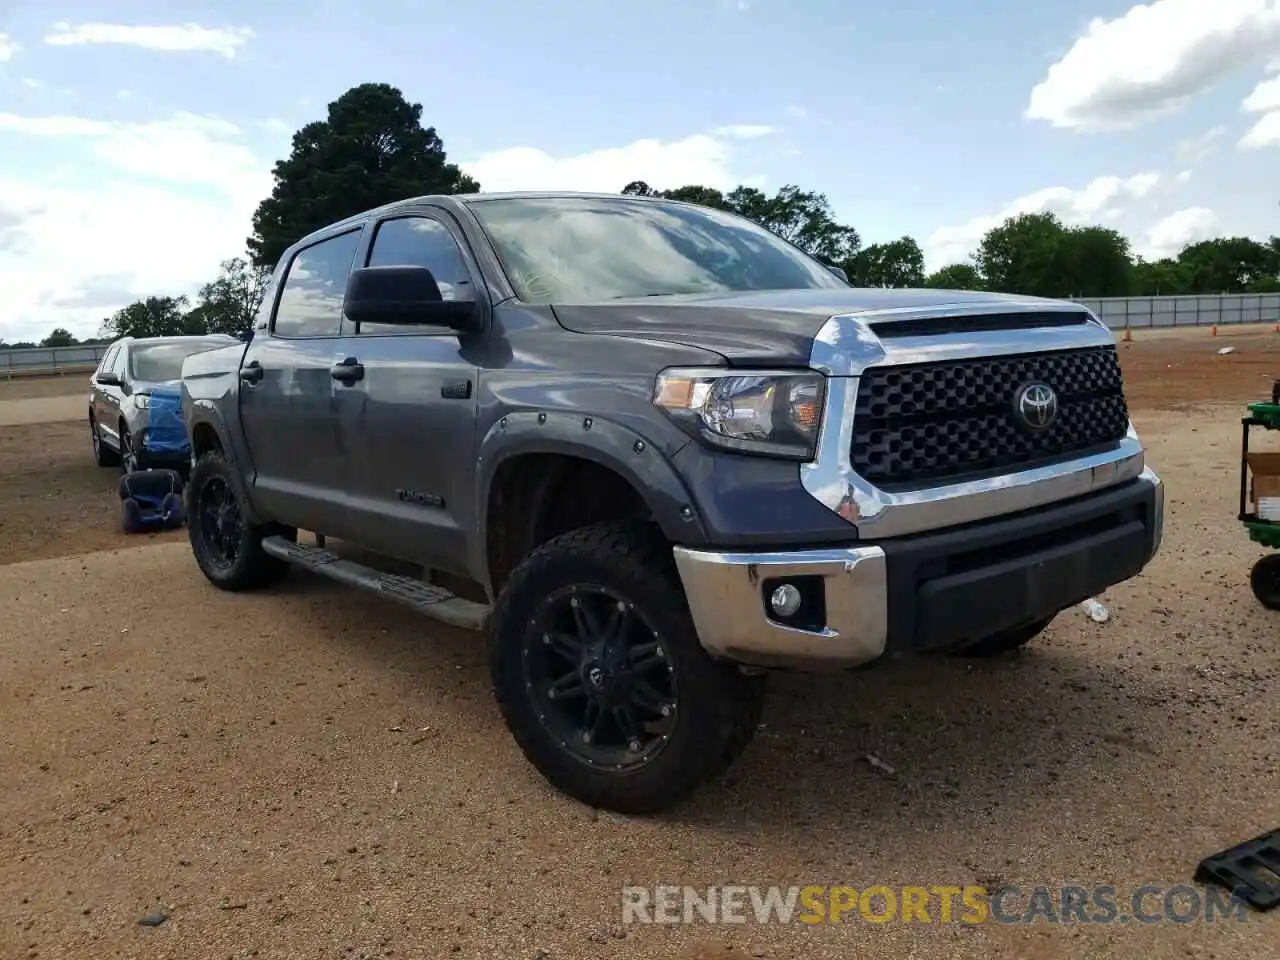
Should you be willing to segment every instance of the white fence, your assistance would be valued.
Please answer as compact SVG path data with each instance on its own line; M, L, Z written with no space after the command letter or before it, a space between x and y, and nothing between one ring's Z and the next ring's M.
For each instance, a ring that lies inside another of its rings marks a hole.
M1090 309L1112 329L1137 328L1226 325L1248 323L1280 323L1280 293L1261 294L1098 298L1072 298Z
M15 377L83 372L90 372L95 368L110 344L10 349L0 348L0 378L11 379Z

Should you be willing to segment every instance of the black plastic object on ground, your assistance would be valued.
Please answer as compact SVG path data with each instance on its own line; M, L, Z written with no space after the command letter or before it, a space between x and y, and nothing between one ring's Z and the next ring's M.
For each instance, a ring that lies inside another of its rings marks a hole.
M1195 872L1195 881L1202 883L1213 883L1233 891L1237 897L1261 912L1280 906L1280 828L1204 859Z
M185 511L182 496L183 485L181 476L176 470L162 469L133 471L121 477L118 486L118 492L122 502L122 524L125 532L136 533L181 527L185 521Z

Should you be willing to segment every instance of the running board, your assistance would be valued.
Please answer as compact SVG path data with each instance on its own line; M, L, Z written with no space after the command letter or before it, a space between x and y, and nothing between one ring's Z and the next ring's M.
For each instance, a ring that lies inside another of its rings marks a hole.
M490 606L462 598L445 589L415 578L385 573L340 557L324 548L297 543L278 536L262 539L262 548L268 554L342 583L401 602L430 617L451 625L477 631L485 627L490 610Z

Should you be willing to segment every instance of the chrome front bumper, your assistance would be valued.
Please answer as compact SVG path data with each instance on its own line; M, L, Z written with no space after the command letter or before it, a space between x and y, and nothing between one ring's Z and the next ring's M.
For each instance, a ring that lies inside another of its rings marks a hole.
M923 604L914 586L908 591L892 585L887 540L884 545L868 544L842 548L771 552L737 552L674 548L675 559L701 644L712 656L751 666L798 669L813 672L837 671L861 666L882 657L890 646L892 603ZM816 630L788 626L771 615L766 588L768 580L807 577L821 578L825 625ZM1133 500L1151 504L1139 543L1135 544L1136 533L1127 540L1128 547L1146 552L1134 559L1144 565L1158 553L1163 531L1164 485L1154 471L1147 467L1134 481ZM1107 550L1093 538L1080 541L1079 552L1069 560L1069 569L1089 569L1087 550ZM1029 589L1020 594L1021 612L1038 617L1051 615L1060 609L1034 609L1040 589ZM997 575L1008 578L1008 562L991 566L993 585ZM1041 564L1039 554L1027 561L1028 570ZM1097 593L1113 584L1089 584ZM993 625L992 633L1008 625L1002 623ZM1060 558L1065 548L1055 547ZM902 644L912 646L912 637Z

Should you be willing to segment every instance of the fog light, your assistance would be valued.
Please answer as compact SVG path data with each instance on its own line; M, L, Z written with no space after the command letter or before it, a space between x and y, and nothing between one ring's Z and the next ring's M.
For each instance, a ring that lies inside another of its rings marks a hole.
M770 598L771 607L776 614L783 617L790 617L798 611L801 605L802 597L798 588L791 584L782 584L773 591Z

